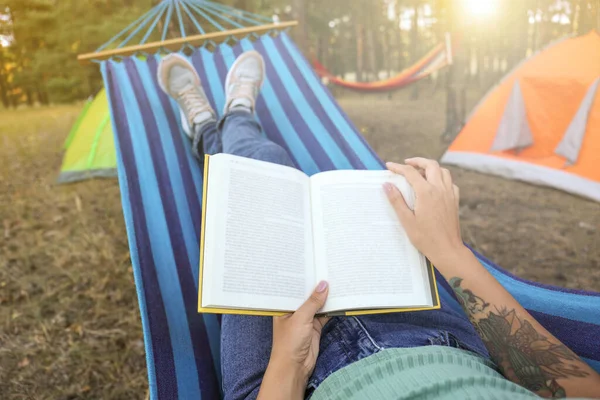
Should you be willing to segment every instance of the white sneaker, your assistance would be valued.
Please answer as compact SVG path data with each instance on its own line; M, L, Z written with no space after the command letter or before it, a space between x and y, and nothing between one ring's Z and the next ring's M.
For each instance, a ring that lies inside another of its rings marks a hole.
M256 99L264 82L265 74L265 65L262 57L257 51L248 51L239 56L232 66L228 73L225 86L226 100L224 110L224 115L226 115L233 109L244 109L252 113L254 112Z
M157 76L160 87L167 94L177 101L180 111L183 129L186 134L193 139L193 133L191 128L195 125L201 125L211 120L216 120L215 113L210 104L202 87L201 80L194 67L188 60L175 53L169 55L162 59L159 65Z

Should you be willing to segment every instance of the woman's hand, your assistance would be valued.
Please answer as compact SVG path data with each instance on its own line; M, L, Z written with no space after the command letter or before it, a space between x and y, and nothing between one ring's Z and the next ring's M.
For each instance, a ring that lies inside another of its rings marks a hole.
M459 205L459 191L457 186L453 185L451 174L447 169L441 168L436 161L422 158L405 159L406 165L387 163L388 169L405 177L414 190L416 197L414 213L408 206L400 191L392 184L388 183L384 185L385 191L412 243L435 265L444 265L448 257L454 257L465 249L461 236L458 211Z
M280 399L302 398L309 378L314 370L319 351L319 344L323 326L329 321L330 317L314 317L325 304L328 293L328 282L322 281L318 285L310 297L295 313L280 317L273 317L273 345L269 364L262 383L259 395L260 399Z

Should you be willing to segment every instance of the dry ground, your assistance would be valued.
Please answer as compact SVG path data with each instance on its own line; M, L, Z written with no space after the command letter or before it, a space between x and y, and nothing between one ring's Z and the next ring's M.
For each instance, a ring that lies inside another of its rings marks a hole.
M455 181L461 187L461 217L464 239L478 251L506 269L524 278L554 285L600 291L600 204L559 191L456 168L450 167ZM386 94L365 97L345 96L340 102L380 156L387 161L400 161L413 155L439 159L449 145L439 139L445 127L445 104L442 92L432 97L430 87L425 87L422 91L419 102L409 100L409 91L397 92L390 100ZM477 100L476 93L472 93L468 100L470 108Z
M61 159L61 145L80 106L64 106L13 112L0 111L0 399L134 399L147 397L146 373L140 322L116 180L100 180L65 186L54 185ZM464 239L492 259L511 271L528 278L569 287L600 290L600 205L560 192L453 168L456 181L461 186ZM341 103L380 155L387 160L397 160L416 155L438 158L446 146L439 139L444 126L444 104L442 95L433 96L425 88L419 101L408 101L408 92L397 92L391 100L386 96L343 96Z

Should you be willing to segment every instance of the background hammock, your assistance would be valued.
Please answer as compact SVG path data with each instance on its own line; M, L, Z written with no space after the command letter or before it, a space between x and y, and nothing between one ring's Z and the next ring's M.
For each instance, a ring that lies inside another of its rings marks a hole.
M384 80L372 82L352 82L337 77L329 72L319 61L315 60L313 64L316 71L320 76L327 79L329 83L346 88L358 91L369 92L388 91L402 88L412 83L422 79L443 68L452 63L452 50L451 39L447 33L445 42L439 44L413 65L395 76Z
M225 97L223 87L228 68L243 51L255 49L265 57L268 78L257 102L257 116L267 136L289 152L296 166L309 174L331 169L382 169L383 164L344 113L286 33L280 30L287 25L271 25L269 19L222 6L216 3L169 0L160 4L118 35L148 38L161 20L166 34L171 17L181 36L173 39L128 46L128 39L117 45L118 39L113 40L93 54L80 56L80 60L100 62L108 97L117 151L119 183L143 327L151 399L214 399L220 397L220 318L196 313L201 212L202 172L192 155L189 141L181 129L177 105L158 88L156 72L161 53L180 50L186 52L199 72L211 104L217 110L222 110ZM479 261L549 330L596 369L600 371L600 348L596 345L600 332L600 294L553 287L525 281L510 275L478 254ZM185 35L186 15L202 28L201 20L214 30L189 37ZM441 298L451 307L460 309L446 282L438 276ZM255 27L234 27L227 31L219 31L211 21L226 29L225 18L239 25L244 22Z

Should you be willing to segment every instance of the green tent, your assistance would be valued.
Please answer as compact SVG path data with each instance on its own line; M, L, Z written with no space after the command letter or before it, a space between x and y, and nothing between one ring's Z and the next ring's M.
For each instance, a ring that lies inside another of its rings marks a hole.
M104 88L93 100L88 101L73 127L64 145L66 152L64 157L58 182L65 183L78 181L96 177L113 177L117 176L116 167L116 155L108 102Z

